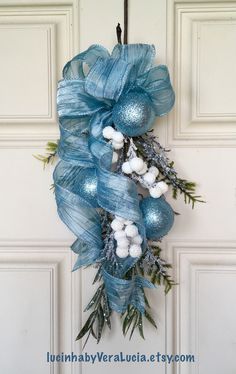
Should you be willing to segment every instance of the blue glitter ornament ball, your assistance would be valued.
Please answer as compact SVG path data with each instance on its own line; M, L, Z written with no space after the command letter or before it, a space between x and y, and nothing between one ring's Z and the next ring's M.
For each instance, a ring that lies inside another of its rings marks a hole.
M169 231L173 225L174 221L174 213L170 205L166 201L163 197L157 198L148 197L141 200L140 205L141 210L143 215L144 223L146 230L146 235L148 239L157 240L166 235Z
M155 118L155 112L152 103L147 94L140 92L130 92L122 96L118 101L114 106L112 115L113 121L117 129L124 134L128 136L136 136L141 135L145 133L150 130L154 122Z
M88 202L89 203L94 207L98 207L97 198L97 179L96 172L95 168L82 168L79 172L78 174L76 186L77 191L78 195Z

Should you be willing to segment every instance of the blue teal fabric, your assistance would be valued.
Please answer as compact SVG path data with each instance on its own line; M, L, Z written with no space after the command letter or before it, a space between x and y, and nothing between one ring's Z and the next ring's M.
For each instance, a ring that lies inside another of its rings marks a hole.
M111 55L103 46L93 45L84 52L76 56L66 64L63 70L63 78L58 84L57 104L60 128L60 139L58 149L58 153L61 160L56 167L54 172L55 194L59 216L77 238L71 249L79 256L73 270L92 264L100 260L103 247L101 222L98 210L82 193L79 187L81 170L88 168L95 168L97 177L97 205L109 212L135 222L143 239L142 250L146 249L146 239L145 228L139 202L137 188L134 182L128 178L111 171L112 149L110 145L105 142L102 136L102 131L105 126L112 124L112 108L121 96L131 91L139 92L140 88L149 96L157 116L165 115L172 107L174 103L174 95L167 68L163 66L153 67L153 61L155 54L154 46L143 44L116 45ZM145 307L143 287L153 288L152 284L146 280L137 276L127 280L122 279L134 265L137 259L129 257L120 261L119 269L112 269L109 263L103 262L103 277L110 307L120 313L124 312L129 304L133 305L143 314ZM86 75L85 65L89 70Z

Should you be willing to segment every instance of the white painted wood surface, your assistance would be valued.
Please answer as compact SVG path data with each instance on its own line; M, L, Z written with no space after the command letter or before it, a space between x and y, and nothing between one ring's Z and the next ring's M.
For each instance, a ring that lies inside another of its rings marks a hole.
M157 63L168 63L176 92L176 106L170 116L157 121L155 129L162 143L172 148L171 156L180 175L198 182L200 191L208 202L204 205L198 205L194 211L180 199L172 205L181 215L176 220L175 226L163 245L166 255L174 265L174 275L180 284L166 299L161 289L153 293L151 299L159 327L157 332L146 326L146 340L142 342L137 335L131 342L121 336L119 319L114 319L114 330L104 338L100 345L90 342L85 350L89 353L100 351L115 353L122 351L126 353L192 353L196 355L196 364L165 365L161 364L98 364L50 365L46 363L46 352L81 352L81 344L74 341L84 315L82 310L93 291L90 285L94 271L71 273L74 260L69 248L74 238L57 217L54 197L49 188L52 181L52 167L44 170L31 154L42 153L46 141L57 139L58 133L55 102L57 81L64 63L75 54L98 42L111 49L116 42L115 27L118 21L122 21L123 0L38 0L2 0L0 6L0 197L0 372L6 374L69 374L118 373L133 370L138 374L144 370L148 373L185 374L235 374L236 333L235 309L236 232L235 228L236 214L235 124L236 1L229 1L130 0L130 42L153 43L157 47Z

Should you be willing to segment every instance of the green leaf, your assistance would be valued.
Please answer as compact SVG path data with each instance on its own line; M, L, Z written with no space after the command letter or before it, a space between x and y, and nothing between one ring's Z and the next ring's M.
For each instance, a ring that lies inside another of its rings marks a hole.
M101 338L102 334L102 333L104 326L105 322L103 310L100 304L99 306L97 316L97 342L98 344Z
M77 340L81 339L90 329L90 328L92 325L96 317L96 315L97 311L93 311L90 315L89 317L80 331L76 339Z
M139 311L138 313L137 309L135 315L133 319L133 324L129 338L130 341L132 337L135 329L138 325L138 321L139 313L138 315Z
M151 324L157 329L157 326L155 322L151 316L147 311L148 310L145 310L144 315L146 318L150 323Z
M143 324L142 315L140 312L138 320L138 327L140 336L145 340L144 334L143 331Z
M96 305L96 303L98 303L101 296L101 295L104 285L100 285L102 286L99 286L96 292L84 310L84 312L88 311L90 308Z

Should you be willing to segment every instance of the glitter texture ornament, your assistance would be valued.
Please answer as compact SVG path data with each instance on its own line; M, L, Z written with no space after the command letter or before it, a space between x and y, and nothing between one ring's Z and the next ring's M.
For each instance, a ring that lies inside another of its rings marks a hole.
M140 206L143 216L144 222L146 229L146 235L148 239L157 240L164 236L168 233L172 226L174 222L174 213L170 205L163 198L155 199L151 197L147 197L141 201Z
M76 188L78 195L84 199L94 207L98 207L97 198L97 179L96 170L93 168L82 168L78 174L77 184Z
M147 94L140 92L129 92L121 97L115 105L113 109L112 116L116 128L124 134L130 136L136 136L141 135L150 130L154 122L155 118L155 113L153 105Z

